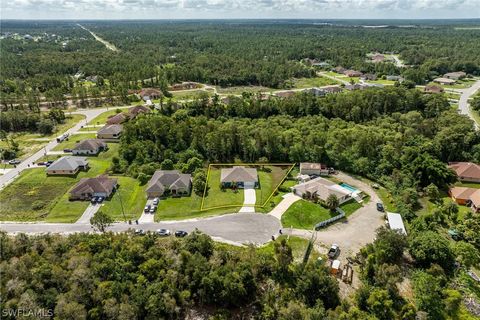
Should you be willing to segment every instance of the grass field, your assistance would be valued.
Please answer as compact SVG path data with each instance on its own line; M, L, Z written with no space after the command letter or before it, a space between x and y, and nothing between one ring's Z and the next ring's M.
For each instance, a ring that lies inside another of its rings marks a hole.
M223 88L218 86L217 88L216 86L217 92L218 94L233 95L240 95L245 92L248 93L270 92L274 89L272 89L267 87L259 86L245 86L229 87Z
M291 247L294 260L298 262L302 261L308 244L308 241L309 240L293 236L288 237L284 236L277 237L276 243L283 239L287 239L287 244ZM269 253L274 254L274 242L270 242L257 250L261 252ZM310 257L310 261L316 261L320 255L314 248L311 253Z
M281 222L284 227L291 227L295 228L302 229L312 230L316 224L320 222L328 219L337 215L337 212L332 212L328 209L322 207L321 205L308 201L302 199L296 202L292 205L289 208L282 216Z
M186 100L199 99L205 97L209 97L213 95L213 93L209 91L201 90L193 90L191 91L176 92L174 91L171 92L173 97L172 98L173 101Z
M11 133L9 136L13 138L18 144L20 150L16 158L19 159L23 159L27 158L41 149L45 145L59 135L72 127L84 118L84 115L67 115L65 123L58 125L54 133L47 135L42 135L38 133L27 133L29 132ZM3 139L0 143L0 148L7 148L7 143Z
M218 215L237 212L242 206L215 209L200 211L202 197L192 194L191 196L178 198L172 198L162 199L159 204L155 217L155 221L185 219Z
M336 212L332 212L318 204L302 199L294 203L282 216L281 222L284 227L290 227L302 229L312 230L317 223L329 219L339 214ZM357 210L361 208L362 204L358 203L353 199L339 206L345 213L347 217Z
M114 194L111 199L104 201L104 203L100 210L101 210L113 218L117 221L124 221L124 217L122 211L122 204L126 219L136 219L140 217L146 202L145 185L141 186L138 180L130 177L120 176L112 176L112 178L118 179L119 188Z
M59 144L55 147L52 149L55 151L61 151L67 148L72 149L76 144L76 143L86 139L91 139L96 137L95 133L86 133L84 134L76 134L72 135L66 140Z
M312 78L303 78L295 79L291 82L293 82L293 88L305 88L318 87L323 86L340 84L340 82L334 80L329 78L323 77L316 77Z
M395 81L379 79L375 80L369 80L364 82L369 83L378 84L389 85L394 85L395 83Z

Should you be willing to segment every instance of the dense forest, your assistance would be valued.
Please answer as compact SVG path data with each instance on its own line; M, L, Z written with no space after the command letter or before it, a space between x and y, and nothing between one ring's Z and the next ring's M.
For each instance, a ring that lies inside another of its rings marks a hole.
M103 22L83 22L83 25L115 45L120 51L110 51L74 22L34 22L2 21L2 33L7 34L16 33L40 38L36 41L7 37L1 40L0 78L3 102L14 101L33 101L40 96L50 101L60 101L65 94L75 97L106 95L117 96L129 89L152 85L165 89L168 84L184 81L195 81L224 86L243 85L261 85L274 88L283 88L287 80L296 77L312 77L316 71L300 61L306 58L328 61L332 66L342 66L380 75L404 73L407 79L420 83L446 72L462 70L470 74L480 74L479 42L471 41L477 37L476 30L465 30L443 25L432 25L428 27L402 28L397 27L372 29L341 25L316 25L312 23L297 23L211 22L207 23L195 22L127 21L117 23ZM376 51L398 53L405 63L415 67L401 70L392 63L381 63L373 64L366 61L366 54ZM99 76L98 86L86 88L76 85L73 75Z

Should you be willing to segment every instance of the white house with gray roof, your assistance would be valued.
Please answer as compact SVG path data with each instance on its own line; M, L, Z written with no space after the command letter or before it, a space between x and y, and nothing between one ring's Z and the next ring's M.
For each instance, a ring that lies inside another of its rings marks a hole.
M75 146L72 150L72 154L75 155L95 155L99 153L99 152L108 149L107 145L103 140L99 139L88 139L81 141L75 145Z
M157 170L152 177L148 183L146 191L148 197L150 198L164 196L167 190L173 195L186 195L190 194L192 181L192 178L190 174L184 174L176 170Z
M340 204L341 204L351 199L352 195L352 191L348 190L345 188L331 181L321 177L319 177L303 183L298 184L291 188L293 193L303 198L318 198L324 201L326 201L329 196L333 194L338 198Z
M231 168L225 168L221 170L221 183L223 187L230 188L234 186L241 188L258 188L259 184L257 169L253 168L249 168L242 166L234 166Z
M83 157L65 156L58 159L54 162L48 167L46 169L46 175L74 175L78 173L78 171L83 170L85 171L88 170L89 166L87 158Z

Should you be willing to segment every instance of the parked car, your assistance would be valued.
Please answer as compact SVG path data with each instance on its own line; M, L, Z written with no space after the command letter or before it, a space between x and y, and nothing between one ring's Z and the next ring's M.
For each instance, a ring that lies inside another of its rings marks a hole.
M72 151L72 149L69 149L67 148L62 151L66 153L71 153Z
M49 160L45 163L49 165L53 163L55 160Z
M147 213L150 211L150 205L146 205L144 209L144 212Z
M384 207L382 203L376 203L376 207L378 211L383 212L385 211Z
M136 229L135 231L135 235L145 235L145 231L142 229Z
M175 232L175 236L178 237L184 237L188 235L189 234L185 231L179 230Z
M102 203L105 198L103 196L99 196L98 198L97 196L97 201L98 203Z
M149 210L150 215L151 214L154 214L156 210L156 207L155 206L151 206Z
M170 230L166 229L159 229L156 231L157 235L162 236L169 236L171 234Z
M332 245L328 252L328 256L330 259L334 259L335 258L339 255L340 251L340 249L338 245L336 244L332 244Z
M38 162L37 165L41 166L46 165L46 162Z
M95 197L92 197L91 200L92 205L93 204L97 203L97 199L99 198Z
M154 198L153 201L153 205L158 205L159 201L159 198Z
M10 160L8 163L11 165L16 165L21 163L21 161L17 159L12 159L14 160Z

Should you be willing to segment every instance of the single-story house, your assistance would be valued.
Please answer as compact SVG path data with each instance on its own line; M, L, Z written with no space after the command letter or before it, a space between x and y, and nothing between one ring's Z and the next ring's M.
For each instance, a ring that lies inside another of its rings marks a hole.
M291 97L295 95L295 91L280 91L282 92L277 92L273 94L276 96L282 98L287 98Z
M343 74L346 70L346 69L340 66L338 66L334 68L333 67L332 71L338 73Z
M83 157L69 156L65 156L58 159L46 168L46 175L75 175L78 171L83 170L88 170L89 166L87 158Z
M100 197L108 198L116 189L118 185L117 179L110 178L106 175L101 175L94 178L82 178L74 187L70 192L69 200L89 200L93 197L102 196Z
M135 118L136 117L140 114L143 113L147 113L151 112L150 108L147 108L149 107L138 105L140 106L135 106L131 108L128 109L128 113L131 119Z
M120 136L123 128L122 125L117 124L109 125L108 124L98 130L97 134L97 138L100 139L118 139Z
M311 65L317 67L326 68L330 67L330 64L327 62L314 62L316 63L312 63Z
M447 78L443 78L439 77L441 78L435 78L433 81L433 82L445 85L451 85L456 83L456 81L452 79Z
M440 86L436 85L427 85L426 87L425 85L424 92L427 93L441 93L445 90Z
M480 212L480 189L464 187L454 187L449 189L449 194L451 197L457 204L470 206L474 212Z
M480 165L470 162L450 162L448 167L455 171L459 180L463 182L469 182L480 183Z
M195 82L181 82L183 83L174 84L168 88L172 91L183 90L190 90L194 89L199 88L202 86Z
M321 96L325 96L327 93L327 91L322 88L313 87L315 88L311 88L303 90L303 92L306 92L314 95L318 97Z
M446 78L455 80L459 80L465 78L467 74L465 72L461 71L457 72L452 72L444 74L444 78Z
M186 195L190 194L192 182L192 178L190 174L184 174L177 170L157 170L152 177L148 183L146 191L148 197L150 198L163 196L168 189L172 195Z
M361 76L361 79L365 80L369 80L373 81L377 80L377 75L373 74L365 74Z
M329 85L331 86L326 86L322 87L322 91L323 90L328 93L326 94L333 93L337 93L342 92L342 88L338 85Z
M388 224L391 230L399 230L402 234L407 235L407 233L404 225L403 220L400 214L396 213L392 213L388 212L387 214L387 218Z
M152 88L143 88L143 89L139 91L138 95L145 101L149 100L158 99L162 97L163 95L162 91Z
M318 175L316 176L324 175L328 175L329 173L328 167L324 164L318 163L312 163L302 162L304 163L300 163L300 174L305 175Z
M343 72L345 73L344 74L349 77L359 77L363 75L363 73L359 71L353 70L347 70Z
M326 201L329 196L333 194L339 199L339 205L351 199L352 191L348 190L337 184L331 181L321 177L316 178L311 180L303 183L298 184L291 188L293 193L304 198L318 198L324 201Z
M259 180L257 170L256 168L249 168L242 166L233 166L235 167L221 169L221 183L223 187L229 188L235 186L239 188L255 188L259 187Z
M377 54L372 55L371 58L372 62L381 62L385 61L385 56L382 54L377 53Z
M357 83L353 84L349 84L345 85L345 89L348 90L352 91L355 90L362 90L367 88L369 87L365 84L360 83Z
M395 75L387 75L386 78L386 80L393 81L398 81L400 82L404 80L403 77Z
M80 142L78 142L72 150L72 154L75 155L95 155L102 151L107 150L108 148L107 144L103 141L99 139L87 139Z
M106 124L112 125L115 124L120 124L126 121L129 117L124 113L119 113L117 114L112 116L107 119Z

